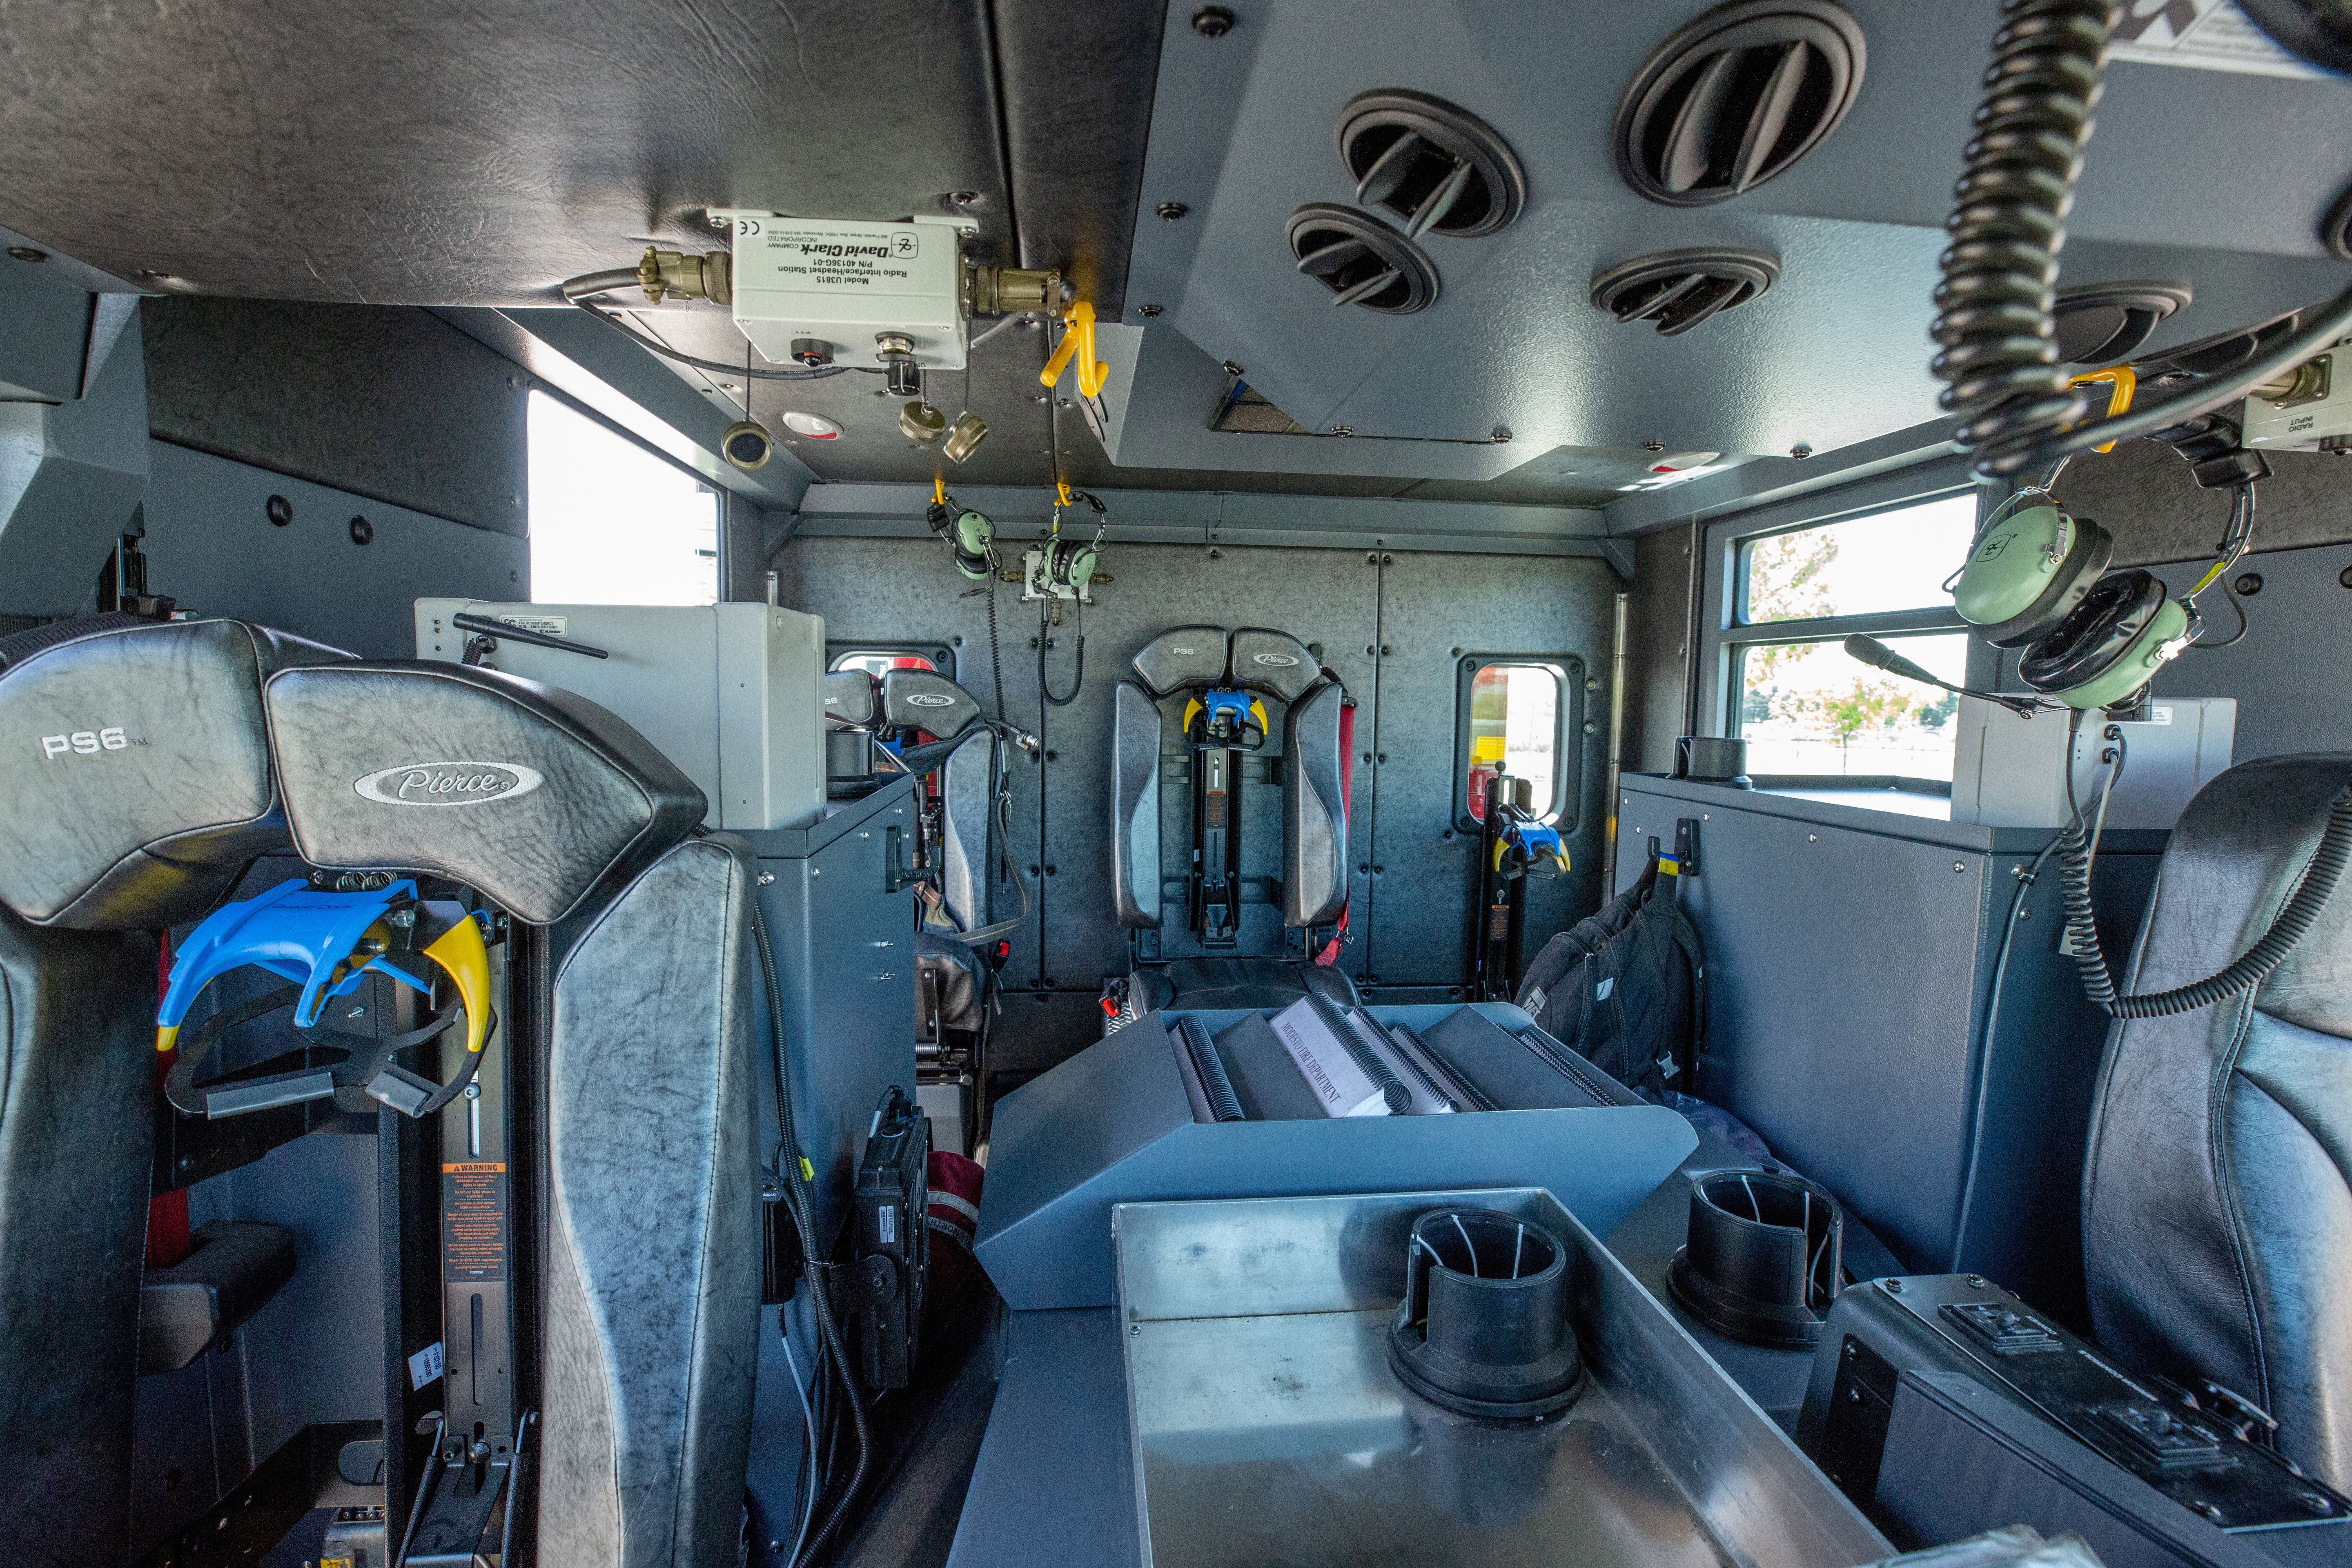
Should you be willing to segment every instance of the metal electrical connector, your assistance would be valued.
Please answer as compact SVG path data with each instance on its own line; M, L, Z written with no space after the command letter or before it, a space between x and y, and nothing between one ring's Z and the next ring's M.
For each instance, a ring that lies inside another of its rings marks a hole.
M727 251L698 256L648 247L638 265L635 276L649 302L659 305L666 297L707 300L724 306L731 303L731 257Z
M1058 317L1062 312L1061 276L1057 270L968 265L964 270L966 317L1039 311Z

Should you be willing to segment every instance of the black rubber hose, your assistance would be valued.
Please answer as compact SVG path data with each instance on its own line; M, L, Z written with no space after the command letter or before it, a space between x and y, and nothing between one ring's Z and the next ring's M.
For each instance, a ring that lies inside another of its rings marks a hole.
M1954 438L1963 450L1982 451L2006 440L2031 439L2081 421L2088 395L2071 386L2058 357L2053 304L2064 223L2097 102L2114 11L2106 0L2006 0L1948 228L1952 243L1943 257L1931 334L1941 347L1930 368L1946 384L1940 405L1961 417ZM1979 471L1998 454L1985 451Z
M803 1241L803 1277L818 1325L822 1351L830 1357L844 1384L857 1438L857 1457L851 1478L822 1523L811 1532L793 1568L813 1561L845 1517L867 1474L872 1444L866 1408L832 1309L819 1262L814 1222L801 1149L794 1130L783 1031L781 987L767 927L756 892L751 897L751 923L769 1013L780 1131L780 1154L787 1202ZM815 1465L818 1456L812 1450L807 1462Z
M2264 934L2244 953L2214 975L2169 991L2137 995L2118 995L2098 942L2090 892L2090 864L2081 815L2062 834L2062 874L2068 943L2090 999L2110 1016L2124 1019L2170 1016L2205 1007L2250 989L2270 974L2286 957L2325 909L2352 854L2352 784L2347 784L2332 803L2326 826L2299 885Z

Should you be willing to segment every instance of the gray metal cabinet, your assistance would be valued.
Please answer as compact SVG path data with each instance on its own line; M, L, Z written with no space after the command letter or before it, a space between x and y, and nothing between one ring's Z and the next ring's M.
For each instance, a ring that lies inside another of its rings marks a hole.
M1941 802L1877 791L1821 792L1807 797L1631 774L1621 784L1617 888L1640 877L1653 838L1672 848L1680 819L1698 823L1698 869L1681 895L1708 949L1711 1015L1696 1090L1752 1125L1782 1160L1828 1186L1915 1268L1981 1271L2064 1318L2081 1312L2080 1173L2095 1072L2108 1022L2084 1000L2070 961L2058 952L2060 891L2054 856L2028 891L1997 996L1994 973L2022 870L2053 836L2047 831L1955 824L1936 814ZM2126 952L2151 884L2163 833L2107 834L2094 883L2109 955Z

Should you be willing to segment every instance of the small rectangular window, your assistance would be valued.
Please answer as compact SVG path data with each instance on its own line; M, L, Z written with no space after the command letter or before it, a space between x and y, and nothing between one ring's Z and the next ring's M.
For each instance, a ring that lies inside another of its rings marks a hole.
M1750 625L1942 608L1950 601L1941 584L1966 557L1978 516L1978 496L1971 490L1845 520L1763 536L1747 542L1739 550L1738 621Z
M1750 775L1834 775L1938 781L1950 780L1954 766L1957 696L1864 666L1846 655L1838 640L1745 644L1735 652L1731 733L1748 741L1747 768ZM1969 639L1965 632L1884 637L1902 655L1955 685L1964 682Z
M532 392L528 409L529 525L533 600L538 603L667 605L711 605L718 600L718 538L721 497L696 477L548 394Z
M880 642L827 641L827 670L833 673L853 668L863 669L878 679L895 668L933 671L954 680L956 666L952 651L945 647Z
M1457 831L1474 831L1483 820L1491 781L1500 774L1528 781L1533 808L1544 822L1571 831L1579 792L1585 666L1572 655L1550 658L1473 654L1463 658L1458 665L1454 814Z

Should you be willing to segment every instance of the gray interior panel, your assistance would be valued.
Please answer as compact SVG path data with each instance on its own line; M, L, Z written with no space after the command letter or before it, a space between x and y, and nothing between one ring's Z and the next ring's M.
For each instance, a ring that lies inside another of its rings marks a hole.
M1132 683L1120 682L1114 694L1113 754L1108 806L1108 842L1114 904L1119 924L1156 929L1163 919L1159 899L1161 861L1160 838L1160 716L1146 691Z

